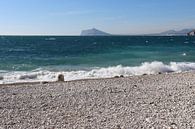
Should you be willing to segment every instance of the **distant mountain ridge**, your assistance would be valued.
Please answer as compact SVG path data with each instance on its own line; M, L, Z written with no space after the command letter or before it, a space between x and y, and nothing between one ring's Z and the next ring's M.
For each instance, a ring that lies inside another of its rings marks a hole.
M183 29L181 30L177 30L179 31L174 30L170 30L159 33L145 34L141 34L139 35L152 36L187 36L189 32L190 32L195 29ZM123 36L123 35L119 34L117 35L118 34L113 35L103 31L99 30L95 28L91 28L93 29L82 30L80 35L83 36ZM124 35L125 36L129 36L128 35Z
M82 36L111 36L111 34L104 32L95 28L91 28L93 29L82 30L81 35Z
M187 36L188 33L194 29L183 29L178 31L174 30L170 30L159 33L151 34L148 35L161 36Z

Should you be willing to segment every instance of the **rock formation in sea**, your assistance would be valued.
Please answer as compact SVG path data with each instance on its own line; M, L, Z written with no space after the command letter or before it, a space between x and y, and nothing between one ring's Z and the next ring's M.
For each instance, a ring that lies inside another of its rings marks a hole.
M195 30L193 30L188 33L186 34L189 36L195 36Z
M110 36L111 34L104 32L95 28L91 28L93 29L84 30L81 32L81 36Z

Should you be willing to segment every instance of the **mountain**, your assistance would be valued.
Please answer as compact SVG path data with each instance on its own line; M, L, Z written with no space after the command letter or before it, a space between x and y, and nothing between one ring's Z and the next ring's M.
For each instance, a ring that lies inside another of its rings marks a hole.
M150 35L159 36L186 36L187 34L188 33L194 29L183 29L178 31L174 30L170 30L163 32L154 34L150 34Z
M84 30L81 32L81 36L110 36L111 34L104 32L95 28L91 28L93 29Z
M179 31L174 30L170 30L159 33L148 34L144 34L142 35L151 36L187 36L187 34L191 31L195 29L183 29L181 30L177 30ZM91 29L84 30L81 32L81 36L111 36L113 35L102 31L95 28L93 28ZM117 35L120 36L122 35ZM117 36L116 34L115 36Z

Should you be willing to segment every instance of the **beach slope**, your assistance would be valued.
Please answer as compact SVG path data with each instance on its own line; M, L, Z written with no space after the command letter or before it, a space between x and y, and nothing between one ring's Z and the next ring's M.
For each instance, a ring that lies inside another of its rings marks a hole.
M102 128L125 129L130 128L160 128L158 129L177 128L184 129L191 128L195 128L195 76L194 72L188 72L184 73L177 73L153 75L137 76L125 78L100 79L94 80L84 80L59 83L51 83L41 84L37 83L31 84L0 85L0 128L10 128L14 129L19 128L46 128L50 129L71 128L95 129Z

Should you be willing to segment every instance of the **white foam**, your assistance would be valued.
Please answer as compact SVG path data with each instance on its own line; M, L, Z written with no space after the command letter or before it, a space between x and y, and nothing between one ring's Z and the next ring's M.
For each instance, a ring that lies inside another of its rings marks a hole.
M104 78L108 78L121 75L126 76L140 75L147 74L155 74L162 73L175 72L179 72L195 70L195 63L185 62L172 62L168 64L165 64L161 62L160 62L155 61L150 63L148 62L143 63L139 66L132 67L124 66L120 65L111 67L103 68L95 68L91 70L87 71L83 70L73 71L69 71L55 72L38 70L33 71L29 72L13 72L1 73L0 85L1 84L15 83L26 82L32 82L51 81L57 81L57 78L59 74L63 74L64 76L65 81L75 80L82 79Z
M185 56L188 54L184 53L181 55Z

